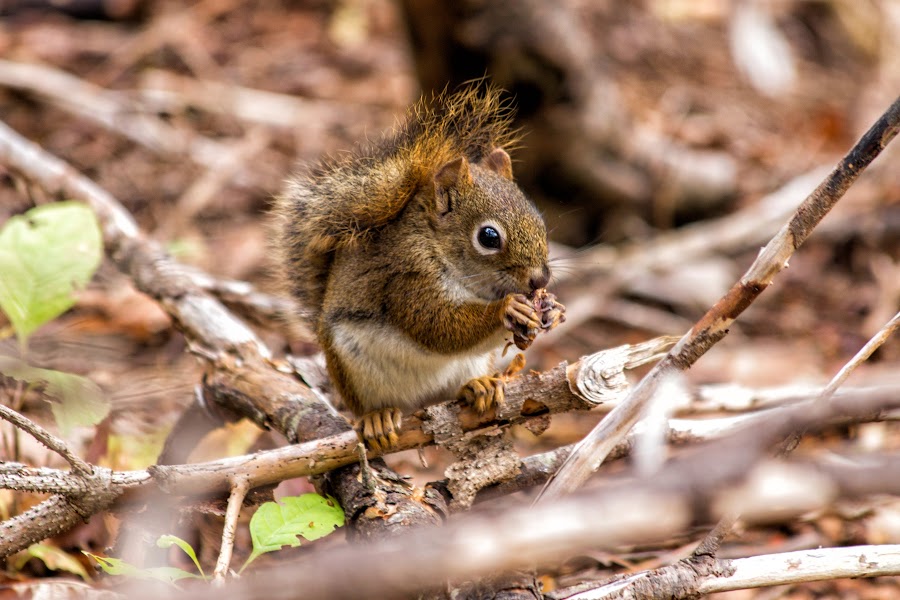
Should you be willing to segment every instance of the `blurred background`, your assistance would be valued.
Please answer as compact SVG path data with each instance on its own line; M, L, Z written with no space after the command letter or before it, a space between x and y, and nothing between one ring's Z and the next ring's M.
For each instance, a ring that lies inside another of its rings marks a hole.
M569 310L569 321L528 351L529 368L544 369L611 346L665 334L681 335L737 280L792 210L900 92L900 3L895 0L646 0L635 2L592 0L490 2L483 0L284 0L276 2L141 0L1 0L0 5L0 114L7 124L93 179L127 206L147 233L180 260L224 279L244 280L272 292L268 207L291 171L392 128L416 97L483 76L503 88L516 109L523 142L512 153L516 178L545 214L557 258L553 290ZM900 156L894 146L874 163L760 299L737 321L730 334L688 373L691 384L735 384L753 389L824 384L900 306ZM86 375L106 390L114 406L99 435L85 434L94 458L125 469L150 464L168 428L188 402L202 370L163 311L106 263L72 311L36 332L29 345L32 364ZM759 551L791 539L814 545L900 540L900 508L890 505L854 519L822 517L744 538ZM601 415L560 416L540 440L523 430L516 434L523 454L577 440ZM0 164L0 222L49 198ZM850 380L861 385L896 380L900 343L887 344ZM240 425L197 451L207 458L275 443ZM259 327L272 349L304 356L317 351L308 335L287 336L278 322ZM851 583L888 598L897 588L857 581L799 587L792 599L844 593ZM896 431L884 423L838 431L841 440L896 445ZM415 456L399 455L391 463L425 481L441 477L442 458L423 471ZM47 462L43 450L26 448L23 462ZM577 568L604 568L606 557L586 557ZM5 340L0 353L18 353L15 342Z

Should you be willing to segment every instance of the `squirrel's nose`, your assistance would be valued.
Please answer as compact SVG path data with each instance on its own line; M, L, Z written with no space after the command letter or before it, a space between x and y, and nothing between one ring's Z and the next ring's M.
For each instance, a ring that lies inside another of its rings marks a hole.
M534 270L531 275L529 283L533 291L535 290L546 287L550 280L550 271L549 266L545 265L542 267Z

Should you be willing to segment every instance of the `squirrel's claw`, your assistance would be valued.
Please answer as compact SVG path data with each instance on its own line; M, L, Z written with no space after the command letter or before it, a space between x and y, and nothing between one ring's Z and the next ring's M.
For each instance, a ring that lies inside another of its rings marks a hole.
M484 376L473 379L461 387L456 398L464 400L477 412L481 414L493 407L502 403L505 398L505 381L503 377L496 375L491 376Z
M357 434L365 442L368 447L377 452L386 452L397 445L399 438L397 433L400 429L402 413L399 408L387 408L371 412L360 418L356 425Z

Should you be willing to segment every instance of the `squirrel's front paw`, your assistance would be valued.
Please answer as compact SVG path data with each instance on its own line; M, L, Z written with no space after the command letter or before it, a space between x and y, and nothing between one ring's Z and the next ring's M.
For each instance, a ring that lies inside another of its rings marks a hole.
M533 301L523 294L511 294L506 299L506 304L503 316L504 327L512 333L517 346L521 349L525 349L537 334L541 326L541 315L535 307ZM520 345L520 340L527 340L525 346Z
M398 444L399 438L397 433L400 429L402 412L397 408L387 408L371 412L361 417L356 424L356 430L358 435L368 447L377 452L386 452Z
M505 379L500 374L492 376L484 376L473 379L465 384L459 391L456 398L464 400L480 414L485 412L491 408L502 403L504 398Z
M565 321L565 306L558 302L555 295L542 288L527 296L519 294L512 295L507 298L507 306L504 316L504 326L513 333L513 341L520 350L527 349L541 330L548 331Z

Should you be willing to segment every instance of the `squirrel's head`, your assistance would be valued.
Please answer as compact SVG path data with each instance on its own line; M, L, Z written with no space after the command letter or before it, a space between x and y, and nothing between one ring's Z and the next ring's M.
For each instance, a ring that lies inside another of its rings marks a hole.
M498 147L477 163L471 163L463 156L446 163L435 172L433 179L433 203L428 212L444 254L458 271L450 276L467 291L485 300L498 300L511 293L527 293L546 286L550 279L546 227L542 217L513 181L510 156Z

